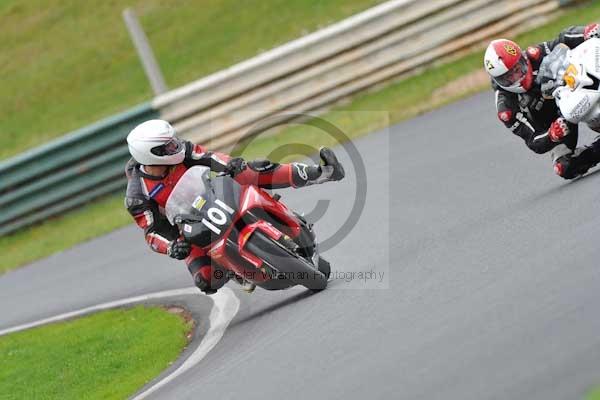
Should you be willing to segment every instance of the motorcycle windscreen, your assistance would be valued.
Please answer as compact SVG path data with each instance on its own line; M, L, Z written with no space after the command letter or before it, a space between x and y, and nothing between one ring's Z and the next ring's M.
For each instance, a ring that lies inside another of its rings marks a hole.
M171 224L175 226L175 219L178 215L187 216L200 216L200 212L207 200L207 195L210 191L210 168L203 166L195 166L188 169L182 177L181 177L168 198L165 209L166 217Z

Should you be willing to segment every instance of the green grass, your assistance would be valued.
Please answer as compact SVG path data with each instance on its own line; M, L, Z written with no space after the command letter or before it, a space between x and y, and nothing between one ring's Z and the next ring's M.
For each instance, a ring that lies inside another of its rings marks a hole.
M339 127L351 138L359 136L401 121L466 96L480 90L489 88L489 84L459 91L448 97L440 98L434 92L451 81L481 69L484 50L478 50L446 64L430 67L420 74L402 80L374 92L364 92L354 96L349 103L336 108L320 117ZM571 25L580 25L592 21L600 20L600 2L570 10L551 22L529 32L517 36L515 40L525 48L526 46L555 38L561 30ZM332 145L336 143L320 130L306 125L299 125L284 131L276 136L253 140L253 149L249 149L248 155L255 156L267 154L273 149L285 143L302 143L324 145ZM493 114L489 118L496 118Z
M191 325L178 316L156 307L151 308L139 306L131 309L108 311L67 322L54 324L0 337L0 400L16 399L104 399L125 398L131 395L169 366L179 355L187 343L186 336L191 329Z
M586 396L584 400L600 400L600 387L597 388L592 390L586 395Z
M478 87L458 92L446 97L435 96L436 90L454 80L481 68L483 51L479 50L448 63L430 66L419 74L376 90L358 94L345 104L336 107L322 117L339 127L351 138L356 137L400 121L457 99L482 88ZM77 234L71 236L65 226L75 226L87 235L80 240L88 239L102 234L131 221L125 214L119 199L112 198L99 200L87 210L67 214L41 226L18 232L8 237L0 237L0 250L3 255L0 273L19 266L25 263L71 246L79 241ZM249 159L266 156L274 149L285 143L301 143L313 146L334 144L333 140L325 135L319 130L302 125L293 126L274 135L262 135L251 144L244 156ZM570 10L549 24L517 37L517 41L524 46L555 37L561 29L569 25L583 24L589 21L600 20L600 4L596 3ZM493 114L489 118L496 118Z
M0 98L0 160L151 98L152 94L122 19L121 11L130 5L136 11L154 49L168 85L173 88L226 67L283 43L377 4L383 0L213 0L183 0L167 2L163 0L120 0L88 2L77 0L3 0L0 4L0 84L3 94Z

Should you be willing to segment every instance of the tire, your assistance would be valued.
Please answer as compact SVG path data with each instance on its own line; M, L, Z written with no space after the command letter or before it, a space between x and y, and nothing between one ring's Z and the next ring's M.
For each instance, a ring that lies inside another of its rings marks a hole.
M323 273L326 278L329 279L331 272L331 267L329 262L323 258L319 256L319 263L318 268L321 273Z
M286 248L281 244L273 240L257 229L252 235L246 244L246 249L264 261L273 272L284 275L287 280L295 284L300 285L314 291L319 291L327 288L327 277L307 261L299 257Z

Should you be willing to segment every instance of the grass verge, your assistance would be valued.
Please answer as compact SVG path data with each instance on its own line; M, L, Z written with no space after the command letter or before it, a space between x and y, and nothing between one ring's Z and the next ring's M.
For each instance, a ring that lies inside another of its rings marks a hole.
M450 62L428 67L422 72L379 89L357 94L346 104L337 107L320 117L340 128L351 138L357 137L439 107L469 95L490 88L489 79L485 78L481 83L469 82L470 78L477 79L473 74L482 71L483 50L478 50ZM571 25L580 25L600 19L600 3L590 3L565 12L554 20L529 32L517 36L515 40L524 46L555 38L561 30ZM285 143L300 143L330 145L335 144L333 138L323 135L322 131L307 125L297 125L273 136L254 140L248 154L255 156L267 154L273 149ZM455 86L449 90L443 90L449 86ZM494 101L491 94L490 102ZM493 114L489 118L496 118Z
M592 390L586 395L584 400L600 400L600 387L599 387Z
M347 103L336 107L321 117L341 128L351 139L440 106L472 93L484 89L481 85L467 85L449 93L440 92L447 84L481 69L483 51L478 50L453 61L440 65L433 65L418 74L376 90L361 93L355 96ZM21 231L7 237L0 237L0 250L3 255L0 273L19 266L25 263L67 248L78 242L100 235L131 221L125 215L121 202L112 198L99 200L85 211L76 211L54 219L40 226ZM275 135L266 135L254 140L244 155L248 158L265 156L283 143L305 143L313 146L334 144L332 138L324 137L321 131L304 125L295 125ZM555 37L561 29L570 25L581 24L600 19L600 4L594 3L569 10L554 21L532 31L517 37L517 41L525 45L542 41ZM69 233L65 226L76 226L86 235L79 240L76 234L67 240ZM363 111L386 111L384 112L365 112ZM489 118L496 118L493 114Z
M219 70L302 35L373 6L383 0L247 0L241 3L237 0L183 0L169 2L162 0L116 0L90 3L78 0L49 0L39 1L3 0L0 5L0 83L3 92L0 101L0 160L151 98L152 93L121 17L122 10L130 6L136 11L151 43L168 85L173 88Z
M71 321L50 325L0 337L0 391L2 399L84 399L127 398L169 366L179 355L187 343L186 337L193 326L176 315L159 308L138 306L130 309L107 311Z

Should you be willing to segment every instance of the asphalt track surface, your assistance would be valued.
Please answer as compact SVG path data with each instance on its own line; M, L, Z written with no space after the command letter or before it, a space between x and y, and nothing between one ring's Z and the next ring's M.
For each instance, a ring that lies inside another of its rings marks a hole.
M274 398L365 399L579 399L590 386L600 383L600 274L599 270L600 248L600 173L569 183L554 176L548 156L536 156L496 121L491 93L484 93L393 127L389 135L381 131L355 141L367 168L368 199L358 224L342 242L325 253L336 272L383 271L384 282L334 279L328 290L312 296L300 287L281 292L257 291L249 296L230 284L242 303L222 339L199 364L151 397L159 399L255 399ZM137 228L131 226L0 277L0 329L103 302L153 292L190 286L189 274L181 264L148 251ZM283 201L299 210L310 211L317 198L333 198L333 202L317 226L318 233L325 238L345 219L354 196L355 178L351 172L345 182L298 190L283 190Z

